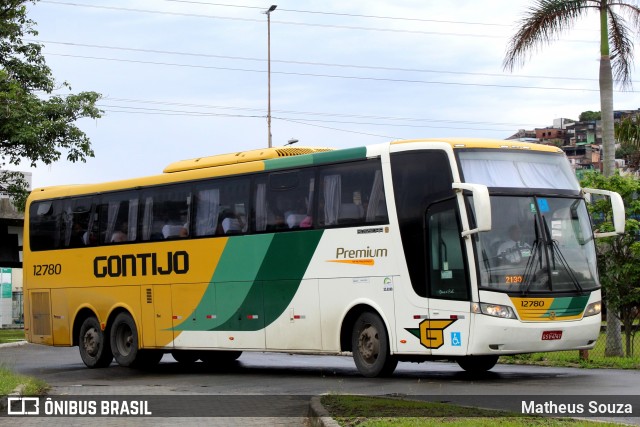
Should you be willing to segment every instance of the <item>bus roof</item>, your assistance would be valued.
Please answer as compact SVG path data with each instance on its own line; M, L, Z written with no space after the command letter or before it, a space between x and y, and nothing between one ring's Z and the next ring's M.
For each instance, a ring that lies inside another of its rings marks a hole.
M540 144L533 142L519 142L515 141L477 138L431 138L427 139L397 140L390 143L393 144L418 143L433 142L447 143L451 145L453 149L470 148L501 149L517 149L559 153L563 151L559 147Z
M118 190L122 190L168 183L216 177L229 176L266 170L305 166L347 160L363 159L379 150L382 145L377 149L362 147L335 149L320 147L279 147L259 149L179 161L169 164L161 174L95 184L62 185L35 189L31 192L30 199L54 198ZM466 138L433 138L431 139L397 140L390 144L446 143L451 145L453 149L470 148L527 150L545 152L562 152L560 148L533 143L525 143L502 140Z
M170 164L162 172L169 173L235 164L271 159L309 154L321 152L332 151L332 148L309 147L277 147L275 148L268 148L225 154L178 161Z

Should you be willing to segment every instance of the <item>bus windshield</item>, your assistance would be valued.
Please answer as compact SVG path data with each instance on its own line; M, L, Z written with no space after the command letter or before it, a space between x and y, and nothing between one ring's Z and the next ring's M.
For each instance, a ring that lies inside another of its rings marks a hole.
M599 284L597 279L595 251L590 222L584 200L580 198L546 197L535 196L491 196L493 227L489 232L478 233L475 243L479 261L480 288L523 294L534 293L565 292L581 292L598 288Z

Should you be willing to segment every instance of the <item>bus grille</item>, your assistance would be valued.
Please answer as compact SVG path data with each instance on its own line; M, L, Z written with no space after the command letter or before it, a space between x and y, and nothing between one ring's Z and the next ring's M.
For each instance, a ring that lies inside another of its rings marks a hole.
M32 306L32 316L33 320L32 325L33 334L38 335L51 335L50 311L49 294L48 292L32 292L31 296Z

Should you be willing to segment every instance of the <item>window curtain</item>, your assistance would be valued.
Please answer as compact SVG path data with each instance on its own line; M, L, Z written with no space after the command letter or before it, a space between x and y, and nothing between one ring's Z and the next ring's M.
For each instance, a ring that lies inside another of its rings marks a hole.
M62 235L64 248L69 246L72 232L73 220L73 212L70 206L63 211L62 216L62 228L64 235Z
M111 238L113 235L115 228L115 224L117 219L120 206L120 201L111 201L108 205L108 210L107 225L106 232L104 238L104 242L111 242Z
M341 175L328 175L324 177L324 198L325 206L324 204L325 225L333 225L337 224L338 215L341 201Z
M379 211L380 203L384 195L383 188L382 175L381 170L376 170L368 206L366 214L366 222L374 222Z
M133 198L129 200L128 221L127 230L127 237L128 241L135 241L137 237L137 225L138 203L138 198Z
M196 220L195 235L200 236L215 235L217 230L219 211L220 197L220 193L219 189L199 190L196 203Z
M142 240L146 241L150 240L152 232L153 220L153 198L149 196L145 200L145 206L143 219L142 236Z
M535 155L498 159L475 158L466 153L467 158L461 157L460 161L466 182L483 184L489 187L547 188L578 190L579 187L571 169L564 159L560 158L553 161L539 161Z
M266 190L267 190L266 183L258 183L256 191L256 209L256 231L265 231L267 226L267 213Z

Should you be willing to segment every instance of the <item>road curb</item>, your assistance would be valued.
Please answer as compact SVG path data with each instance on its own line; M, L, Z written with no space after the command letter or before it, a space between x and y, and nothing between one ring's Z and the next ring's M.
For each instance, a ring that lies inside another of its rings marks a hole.
M312 397L309 406L308 417L311 427L340 427L340 425L332 418L328 412L321 403L321 397L319 396Z
M18 341L11 343L6 343L0 344L0 348L5 348L21 346L27 344L27 341L25 340L21 340L23 341Z

